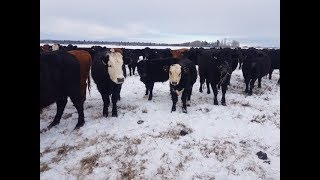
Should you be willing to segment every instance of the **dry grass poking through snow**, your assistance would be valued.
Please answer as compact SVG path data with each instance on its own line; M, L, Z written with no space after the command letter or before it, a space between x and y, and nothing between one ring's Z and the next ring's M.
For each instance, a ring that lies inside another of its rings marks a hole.
M40 133L40 175L41 179L143 179L262 179L280 179L280 86L276 84L280 73L274 70L273 79L262 78L262 88L258 89L256 84L252 96L248 96L243 92L245 88L241 70L237 70L232 74L231 83L226 94L226 100L227 106L221 106L221 89L218 95L219 106L213 106L213 94L207 94L205 88L201 94L199 88L199 78L194 86L190 106L187 114L182 113L180 96L177 105L177 112L170 113L172 103L167 82L154 84L153 100L149 101L144 97L145 87L137 75L127 77L121 92L121 99L118 103L118 118L113 117L103 118L102 113L102 99L94 83L85 103L85 125L79 130L73 132L78 116L76 110L69 100L59 125L47 131L45 129L53 119L56 112L56 106L52 105L44 110L40 116L40 130L44 130ZM259 159L256 153L260 151L267 153L268 160ZM112 102L109 108L109 115L111 116Z

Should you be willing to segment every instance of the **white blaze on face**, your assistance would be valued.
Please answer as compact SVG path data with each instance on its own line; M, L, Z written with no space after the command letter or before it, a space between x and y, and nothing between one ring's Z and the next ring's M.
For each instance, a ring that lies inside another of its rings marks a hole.
M108 70L110 77L110 79L117 84L122 84L124 81L123 68L122 70L123 60L123 56L118 52L112 52L107 54L109 54L108 69Z
M169 71L169 78L170 84L174 85L178 85L180 81L181 77L181 66L178 64L173 64L175 65L171 65Z
M143 60L143 56L139 56L137 63L138 63Z
M59 50L59 45L57 44L53 44L52 47L52 51L56 51Z

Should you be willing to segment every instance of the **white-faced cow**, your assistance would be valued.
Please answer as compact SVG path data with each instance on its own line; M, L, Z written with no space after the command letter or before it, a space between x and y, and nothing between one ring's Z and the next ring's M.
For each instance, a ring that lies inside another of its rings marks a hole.
M181 98L183 105L182 107L183 113L187 113L187 105L190 106L190 99L191 97L193 84L196 82L197 76L197 72L195 64L190 60L185 58L181 59L180 59L177 63L170 66L169 71L170 91L173 104L171 110L171 112L176 110L176 104L178 100L178 96L182 95L181 96ZM188 99L188 104L187 102Z
M125 78L123 69L124 67L123 57L121 53L117 52L113 49L108 49L100 52L95 55L92 65L91 74L92 72L92 77L97 86L97 88L101 95L104 104L103 107L103 116L108 117L108 109L110 102L110 95L113 104L112 111L112 117L118 117L117 108L117 101L119 100L122 83L123 83Z

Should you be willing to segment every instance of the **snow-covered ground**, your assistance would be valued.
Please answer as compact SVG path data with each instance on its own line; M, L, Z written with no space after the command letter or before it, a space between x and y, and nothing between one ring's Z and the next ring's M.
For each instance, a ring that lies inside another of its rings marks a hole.
M199 93L199 77L194 87L188 114L182 113L180 96L177 105L177 112L170 113L172 102L170 97L168 81L163 83L156 83L154 87L154 95L152 101L148 101L144 96L145 88L138 75L127 77L123 85L121 93L121 99L118 103L118 117L102 117L102 99L93 81L91 95L87 95L87 99L85 103L85 124L80 130L72 131L77 122L77 111L69 100L59 125L47 131L40 132L40 179L87 179L91 180L120 179L202 179L233 180L280 179L280 86L276 84L279 77L279 70L274 71L272 80L262 78L262 88L258 90L256 82L252 97L244 94L245 85L243 81L242 71L237 69L232 75L231 84L226 94L226 106L221 106L221 90L218 95L219 106L213 105L213 94L207 94L205 88L203 93ZM56 112L56 105L54 104L44 110L40 117L40 130L45 129L53 119ZM267 160L259 159L256 153L261 151L267 154ZM182 130L189 134L184 135L180 134ZM139 120L145 121L141 124L137 124ZM109 115L111 115L111 107L109 107Z

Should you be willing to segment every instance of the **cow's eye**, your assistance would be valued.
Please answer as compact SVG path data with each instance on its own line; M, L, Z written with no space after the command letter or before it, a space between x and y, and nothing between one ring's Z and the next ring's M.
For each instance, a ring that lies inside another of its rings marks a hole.
M179 77L181 74L182 73L179 73Z
M170 70L169 74L171 75L172 74Z
M113 67L110 65L108 65L108 67Z

